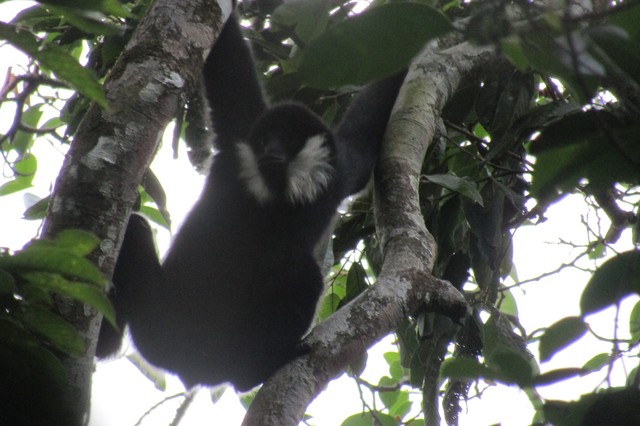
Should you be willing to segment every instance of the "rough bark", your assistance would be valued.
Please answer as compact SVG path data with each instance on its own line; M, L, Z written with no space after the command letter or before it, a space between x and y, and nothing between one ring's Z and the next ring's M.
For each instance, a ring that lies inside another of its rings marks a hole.
M87 230L97 235L103 241L91 257L108 278L112 273L115 255L120 245L126 219L137 197L137 188L158 144L165 127L177 115L186 90L197 82L207 53L220 27L214 29L213 22L222 22L220 7L215 0L156 0L140 24L105 82L104 88L109 102L109 110L104 110L94 104L90 107L77 131L54 188L44 226L44 237L52 237L63 229L76 228ZM56 302L58 311L81 331L86 343L86 353L80 358L64 358L68 381L65 398L75 410L73 419L67 419L66 424L80 424L87 419L94 351L100 317L86 306L67 299L60 299Z
M436 252L436 243L426 228L419 208L418 189L421 166L428 148L436 135L436 129L442 109L453 95L464 77L495 61L496 56L492 49L476 47L465 43L443 51L429 46L411 67L389 122L383 150L375 175L376 224L384 255L383 267L375 285L313 329L305 341L312 349L309 354L294 361L282 369L265 384L254 400L243 422L244 426L297 425L303 417L306 407L324 388L367 349L398 326L414 309L425 303L433 310L459 320L466 315L468 307L463 296L448 283L434 278L431 274Z

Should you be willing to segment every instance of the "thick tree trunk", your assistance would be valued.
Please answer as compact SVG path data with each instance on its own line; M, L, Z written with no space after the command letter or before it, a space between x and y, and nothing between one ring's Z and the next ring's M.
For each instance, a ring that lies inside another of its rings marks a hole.
M91 106L79 127L54 188L44 226L44 237L52 237L63 229L76 228L87 230L99 236L102 242L92 258L108 278L112 272L116 253L120 244L126 219L137 196L137 188L158 144L166 125L176 116L184 99L184 92L198 81L205 57L223 21L220 6L214 0L156 0L138 27L104 84L110 110L104 110L95 104ZM82 424L88 418L91 378L93 371L95 344L100 317L81 304L65 299L59 299L56 308L84 335L87 350L82 358L68 358L64 360L68 382L65 398L74 409L74 419L67 419L66 424ZM213 22L220 23L214 28Z

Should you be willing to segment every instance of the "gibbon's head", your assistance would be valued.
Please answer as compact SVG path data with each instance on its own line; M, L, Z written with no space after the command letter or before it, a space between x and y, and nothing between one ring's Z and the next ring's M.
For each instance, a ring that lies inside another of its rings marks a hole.
M240 162L240 176L250 193L262 204L274 200L281 200L296 205L302 205L314 202L323 192L327 190L335 175L335 147L332 133L315 114L302 105L289 103L275 106L262 115L250 130L248 141L238 144L238 151Z

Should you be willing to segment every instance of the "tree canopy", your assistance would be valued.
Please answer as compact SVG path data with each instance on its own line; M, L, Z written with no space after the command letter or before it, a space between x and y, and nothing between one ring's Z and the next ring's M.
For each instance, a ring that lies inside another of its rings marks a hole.
M376 2L304 0L291 1L243 1L237 7L266 92L273 101L294 99L307 105L330 124L337 121L360 86L403 69L409 70L390 119L371 194L360 198L337 221L332 240L326 292L318 309L318 322L305 340L312 352L297 359L244 399L250 404L244 425L287 425L305 421L305 409L330 381L345 371L357 382L363 402L342 425L462 424L466 402L495 386L514 386L526 392L535 413L530 424L579 425L640 425L640 349L640 263L638 217L640 170L640 4L634 1L595 2L455 1ZM203 60L219 32L227 5L207 0L44 0L24 7L14 18L0 24L0 39L27 56L26 64L9 67L0 91L0 144L5 174L0 196L28 191L46 159L39 156L43 145L53 144L68 153L50 195L31 203L23 219L43 222L41 234L22 249L0 251L0 397L0 417L12 424L81 424L88 416L96 337L101 318L114 323L114 313L104 293L130 212L138 209L162 228L172 226L165 191L149 165L166 127L173 122L173 150L184 143L195 170L205 170L211 149L198 87ZM557 260L557 269L522 278L514 254L514 234L546 222L567 200L584 211L581 241L559 241L572 250L573 260ZM548 298L577 306L576 312L529 330L521 320L522 311L546 309L528 304L525 290L543 285L549 275L571 268L588 271L590 277L574 295L544 287ZM393 332L393 349L384 355L388 366L375 383L360 377L367 363L367 348ZM589 349L589 362L551 369L548 361L580 346L589 337L607 344L608 350ZM544 391L586 377L597 377L600 384L581 390L582 397L548 397ZM594 326L594 318L605 309L614 310L615 320ZM630 309L620 309L628 300L636 304Z

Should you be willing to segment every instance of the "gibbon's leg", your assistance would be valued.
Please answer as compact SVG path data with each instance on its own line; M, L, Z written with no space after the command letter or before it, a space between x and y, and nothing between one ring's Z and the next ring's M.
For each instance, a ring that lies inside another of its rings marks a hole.
M156 252L152 232L146 220L140 216L135 214L130 216L129 221L115 267L112 280L113 285L109 292L109 297L115 309L119 330L115 330L108 322L102 321L96 352L96 356L103 358L113 354L119 349L125 325L133 318L145 320L149 312L147 306L153 291L159 291L159 285L161 281L161 268Z

